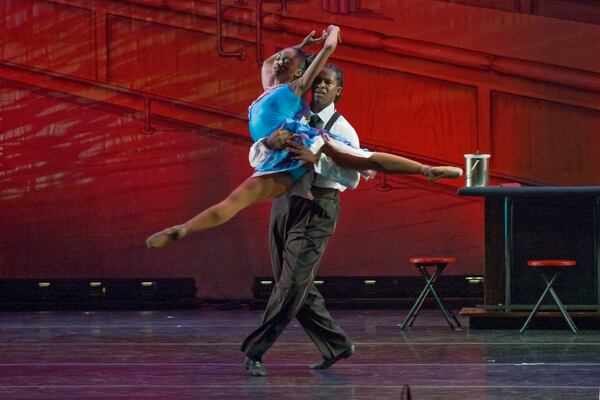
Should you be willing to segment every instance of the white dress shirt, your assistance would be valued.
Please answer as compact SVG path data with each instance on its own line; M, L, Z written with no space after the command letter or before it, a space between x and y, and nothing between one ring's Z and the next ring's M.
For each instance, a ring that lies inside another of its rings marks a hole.
M352 189L356 188L359 182L361 174L354 170L339 168L326 154L321 154L320 159L314 167L316 173L316 177L312 185L319 187L336 189L343 192L348 187ZM340 116L331 127L329 131L347 140L354 146L359 147L360 143L356 131L344 117ZM273 150L268 148L265 143L266 137L252 144L249 154L249 158L250 164L254 167L258 165ZM333 103L317 114L326 125L335 112L335 104ZM302 197L308 197L301 194L304 189L291 187L291 192ZM301 185L306 186L305 179L293 186Z
M352 189L356 188L360 179L360 175L356 170L344 169L335 164L326 154L322 154L319 160L315 167L316 177L313 185L319 187L336 189L343 192L348 187ZM341 114L340 116L331 127L329 131L347 140L354 146L360 148L359 138L355 130L351 125ZM334 114L336 110L334 102L317 114L322 121L326 124Z

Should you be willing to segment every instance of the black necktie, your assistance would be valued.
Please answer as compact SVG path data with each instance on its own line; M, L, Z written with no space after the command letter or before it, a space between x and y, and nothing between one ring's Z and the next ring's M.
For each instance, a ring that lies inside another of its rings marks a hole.
M324 121L316 114L312 114L310 118L309 123L310 126L318 129L322 129L324 126Z

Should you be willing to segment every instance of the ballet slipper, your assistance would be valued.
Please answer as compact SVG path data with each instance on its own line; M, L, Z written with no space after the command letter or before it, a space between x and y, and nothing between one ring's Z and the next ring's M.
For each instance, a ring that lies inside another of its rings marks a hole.
M161 248L168 244L171 240L177 240L186 236L188 232L187 226L183 225L177 225L162 230L162 231L153 234L146 239L146 244L148 248Z
M436 179L442 178L446 178L453 179L461 177L463 175L463 171L461 168L448 166L440 166L436 167L431 168L436 176Z

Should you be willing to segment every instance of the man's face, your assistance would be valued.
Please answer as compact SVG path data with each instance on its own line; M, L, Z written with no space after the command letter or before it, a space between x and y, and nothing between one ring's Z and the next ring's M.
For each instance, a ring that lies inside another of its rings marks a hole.
M312 90L313 98L312 102L313 106L318 105L325 107L332 103L341 92L342 88L338 84L337 76L336 72L328 68L324 68L313 82Z

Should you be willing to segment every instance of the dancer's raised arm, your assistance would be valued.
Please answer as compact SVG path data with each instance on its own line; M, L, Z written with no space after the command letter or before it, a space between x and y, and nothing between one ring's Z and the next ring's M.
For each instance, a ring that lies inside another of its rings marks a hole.
M292 82L291 85L297 95L302 96L306 94L310 90L315 79L326 64L331 54L335 51L337 44L341 41L340 36L340 27L333 25L329 25L324 36L326 36L323 47L319 52L314 60L308 67L301 77Z
M261 70L261 77L263 89L267 89L277 83L284 83L282 82L276 82L275 75L273 69L273 65L277 57L281 55L281 53L277 52L264 61L263 62ZM327 35L326 31L323 31L322 36L318 38L314 37L315 33L314 29L305 37L301 43L292 47L292 48L301 50L307 47L322 43L326 39Z

